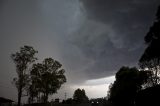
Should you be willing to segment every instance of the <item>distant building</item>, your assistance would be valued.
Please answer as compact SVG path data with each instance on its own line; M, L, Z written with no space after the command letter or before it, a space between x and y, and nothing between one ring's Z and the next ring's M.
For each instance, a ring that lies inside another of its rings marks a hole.
M0 98L0 106L12 106L12 102L15 102L13 101L12 100L1 97Z

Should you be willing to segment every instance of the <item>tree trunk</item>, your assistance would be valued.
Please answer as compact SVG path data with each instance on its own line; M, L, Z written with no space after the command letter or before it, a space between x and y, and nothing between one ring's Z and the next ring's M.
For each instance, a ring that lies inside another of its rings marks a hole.
M18 95L18 106L21 106L21 102L22 92L22 73L20 73L19 80Z
M44 103L47 103L48 99L48 93L45 92L44 95Z
M45 103L49 102L48 101L48 93L46 93L46 98Z
M22 93L22 89L20 89L18 93L18 106L21 106L21 99Z

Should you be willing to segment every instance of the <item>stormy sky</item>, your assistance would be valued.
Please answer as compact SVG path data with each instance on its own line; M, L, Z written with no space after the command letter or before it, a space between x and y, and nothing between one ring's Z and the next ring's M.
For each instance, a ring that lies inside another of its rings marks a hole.
M157 8L160 3L160 0L125 0L121 1L115 0L0 0L0 48L1 52L0 59L0 96L7 97L16 100L16 89L11 83L12 79L16 76L15 66L10 57L11 53L15 53L22 45L29 45L34 47L38 52L37 56L41 62L45 57L51 57L57 60L61 63L66 71L67 82L58 93L54 97L64 98L64 93L67 92L69 98L72 96L74 90L79 87L81 88L85 88L89 97L104 97L107 93L108 85L114 81L114 75L121 66L137 66L138 61L143 52L145 47L143 39L153 22Z

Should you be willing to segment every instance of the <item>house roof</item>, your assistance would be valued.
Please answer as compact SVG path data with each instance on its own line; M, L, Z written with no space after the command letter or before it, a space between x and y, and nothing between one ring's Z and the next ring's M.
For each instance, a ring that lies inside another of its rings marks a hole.
M1 97L0 98L0 103L9 103L14 102L12 100Z

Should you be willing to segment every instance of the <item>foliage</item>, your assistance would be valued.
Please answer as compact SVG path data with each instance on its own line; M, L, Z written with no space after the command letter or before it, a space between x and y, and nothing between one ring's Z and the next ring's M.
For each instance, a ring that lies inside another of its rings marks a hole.
M135 102L136 106L156 106L160 105L159 99L160 91L160 85L156 85L156 86L146 88L146 89L139 91L136 97L136 98Z
M64 74L65 70L60 68L62 65L57 61L51 58L46 58L42 63L38 63L33 65L31 72L31 76L32 82L31 87L33 90L31 92L32 95L35 91L35 95L32 96L34 97L41 93L41 98L43 102L47 102L48 98L48 95L50 95L57 92L58 89L60 89L61 85L65 83L66 82L66 78Z
M126 105L132 106L134 104L134 100L137 92L140 90L141 90L142 84L144 84L146 81L148 77L149 76L145 73L147 72L137 70L135 67L131 68L127 67L122 67L116 74L116 79L112 85L110 87L108 100L112 102L113 103L117 104Z
M48 98L48 96L52 94L57 92L58 89L60 89L61 85L65 83L66 82L66 78L64 74L65 70L60 68L63 66L57 61L51 58L47 58L41 63L36 63L32 65L33 62L38 59L34 55L38 52L34 50L33 47L29 46L23 46L25 47L21 47L19 52L14 53L16 54L11 54L11 57L14 62L16 66L16 70L18 75L18 77L13 79L13 83L16 85L18 92L18 106L20 106L22 94L25 91L29 93L29 97L28 99L29 103L34 103L32 102L36 100L38 101L42 100L43 102L47 102ZM31 65L31 69L30 67Z
M74 102L72 98L68 98L67 100L63 100L62 103L65 104L73 104Z
M79 89L75 90L73 97L74 101L77 103L84 103L88 102L88 97L87 97L84 89L82 89L82 90L78 88Z
M146 36L145 37L145 41L148 46L145 50L139 61L139 64L142 69L146 69L147 68L150 72L151 70L153 74L151 78L152 84L154 86L160 83L160 6L159 6L156 16L156 20L155 20L153 25L150 29Z
M14 62L16 66L16 71L18 75L19 76L13 79L13 83L15 84L18 91L18 106L20 106L22 94L26 89L27 85L28 85L29 79L28 73L29 65L35 61L36 60L35 55L38 52L36 51L35 51L33 47L29 46L23 46L25 47L21 47L19 52L17 52L13 54L11 54L11 57Z

